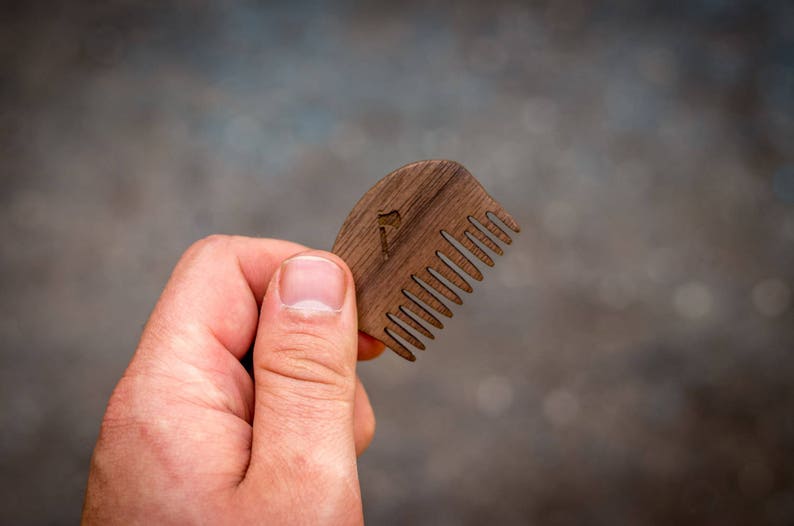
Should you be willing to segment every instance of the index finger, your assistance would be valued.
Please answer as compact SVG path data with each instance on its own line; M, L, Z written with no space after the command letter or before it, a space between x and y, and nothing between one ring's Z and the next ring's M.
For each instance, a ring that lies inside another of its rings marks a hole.
M258 321L259 307L271 277L283 260L307 248L301 245L282 240L214 235L196 242L186 251L175 268L147 324L140 346L146 349L147 335L158 339L186 338L191 341L200 341L208 335L238 359L245 355L253 341ZM191 353L214 352L215 346L208 346L204 349L193 347Z
M149 320L141 344L145 343L147 333L157 334L158 338L187 336L184 332L197 330L209 335L238 360L245 356L253 342L258 324L259 308L273 273L284 260L308 249L302 245L283 240L237 236L213 235L194 243L181 258ZM372 359L381 354L385 348L381 342L363 333L359 333L359 359ZM218 352L214 346L208 346L203 352ZM191 352L202 352L195 348Z

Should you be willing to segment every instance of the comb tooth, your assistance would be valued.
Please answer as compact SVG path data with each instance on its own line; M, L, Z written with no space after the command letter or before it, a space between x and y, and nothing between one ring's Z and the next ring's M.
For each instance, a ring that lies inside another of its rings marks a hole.
M502 207L498 207L494 214L506 225L516 233L520 232L520 227L513 217Z
M424 307L417 302L418 298L409 291L407 291L404 288L403 293L410 301L406 306L411 312L438 329L443 329L443 324L430 312Z
M442 253L463 271L469 275L469 276L478 281L482 281L483 276L477 267L447 238L448 243L454 250Z
M429 339L435 339L434 335L421 323L415 319L412 311L402 304L398 310L397 315L402 321L410 326L410 327Z
M438 257L441 263L434 270L452 284L470 294L473 290L470 284L442 258Z
M440 280L434 273L438 271L428 266L426 275L422 274L422 279L426 281L430 285L438 292L451 301L459 305L462 305L462 300L459 295Z
M398 322L398 317L390 313L389 312L388 317L392 322L392 326L388 328L393 331L404 340L420 350L425 350L425 345Z
M415 355L397 340L393 335L390 328L386 328L384 331L386 336L384 343L395 352L402 357L412 362L416 360Z
M482 223L491 233L502 241L507 244L511 244L512 240L506 232L505 232L495 223L487 216Z
M484 263L489 266L494 266L494 262L491 257L482 250L475 242L471 240L468 236L465 235L456 239L468 250L479 259Z
M494 242L490 237L481 230L476 221L473 217L469 216L469 220L475 228L472 230L467 230L469 233L490 250L499 255L503 255L503 251L501 247Z
M445 305L432 294L417 280L416 276L412 276L412 277L418 286L415 291L411 289L411 292L427 305L438 312L447 317L452 317L453 314L446 305Z

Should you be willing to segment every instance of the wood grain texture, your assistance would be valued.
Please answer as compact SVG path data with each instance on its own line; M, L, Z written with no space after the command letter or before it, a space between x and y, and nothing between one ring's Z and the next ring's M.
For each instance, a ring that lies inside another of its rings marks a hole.
M520 230L514 219L489 195L475 178L459 163L446 160L428 160L409 164L391 173L380 181L361 198L342 225L332 250L350 266L356 283L359 321L359 329L380 340L401 356L413 362L415 356L406 343L423 351L425 346L416 336L433 337L431 330L443 328L439 315L451 317L453 313L440 299L461 304L460 291L471 292L470 280L482 280L482 274L472 262L476 258L489 266L494 264L491 254L500 255L504 252L496 240L509 245L512 241L510 234L488 215L494 216L515 233Z

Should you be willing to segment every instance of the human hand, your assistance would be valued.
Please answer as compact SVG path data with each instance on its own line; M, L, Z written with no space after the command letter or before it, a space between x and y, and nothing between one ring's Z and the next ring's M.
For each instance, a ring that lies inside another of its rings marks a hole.
M353 279L346 265L336 256L284 241L214 235L193 245L181 258L144 329L138 348L110 399L92 460L83 513L83 524L188 523L233 524L350 524L363 522L356 458L368 445L374 433L375 420L367 395L355 372L356 358L369 359L383 352L383 344L358 332ZM253 380L239 361L253 345Z

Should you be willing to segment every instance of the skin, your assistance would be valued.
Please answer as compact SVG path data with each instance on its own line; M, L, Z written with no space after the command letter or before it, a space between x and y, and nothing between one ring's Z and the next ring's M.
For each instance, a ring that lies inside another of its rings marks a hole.
M356 375L356 359L372 359L384 351L383 344L357 331L354 285L348 266L335 255L279 240L213 236L195 243L181 258L146 325L133 358L110 398L92 459L83 513L83 524L359 524L363 522L356 458L368 447L375 431L375 418L364 387ZM283 306L278 285L283 262L301 253L329 259L345 272L345 300L339 312L306 313ZM253 345L253 379L239 361Z

